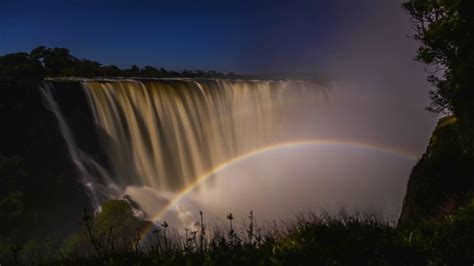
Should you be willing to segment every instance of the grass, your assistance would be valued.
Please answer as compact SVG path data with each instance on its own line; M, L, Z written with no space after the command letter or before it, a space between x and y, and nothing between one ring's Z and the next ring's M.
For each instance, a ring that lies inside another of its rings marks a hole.
M276 222L257 228L252 211L244 224L236 224L233 214L227 215L227 226L211 227L201 211L196 227L178 232L165 222L156 225L146 245L139 245L141 227L136 227L133 234L131 228L144 221L123 219L132 213L126 213L119 217L116 210L123 210L124 202L113 200L111 204L106 204L102 213L97 215L85 214L83 220L84 230L76 234L60 248L49 247L42 245L37 246L36 252L25 252L25 247L13 246L0 256L0 265L447 265L457 265L473 262L474 232L474 204L459 210L456 215L451 215L441 222L425 224L410 228L399 227L382 220L376 214L359 212L350 214L344 211L334 214L324 213L316 214L308 212L299 215L292 221ZM104 225L108 226L108 230L104 230Z
M381 219L375 212L357 212L349 213L343 210L336 213L321 212L317 214L310 212L302 213L290 221L273 222L262 227L256 225L253 212L249 213L246 222L239 224L235 222L236 217L232 214L226 215L227 223L220 226L210 226L212 221L207 221L203 213L199 211L199 220L194 227L179 232L164 221L154 226L151 235L144 241L140 241L143 231L152 224L133 217L131 209L124 200L112 200L105 203L100 214L93 215L85 213L82 220L83 230L73 235L60 246L45 242L0 247L0 265L7 265L459 265L472 264L474 260L474 201L438 222L430 221L413 226L397 226Z

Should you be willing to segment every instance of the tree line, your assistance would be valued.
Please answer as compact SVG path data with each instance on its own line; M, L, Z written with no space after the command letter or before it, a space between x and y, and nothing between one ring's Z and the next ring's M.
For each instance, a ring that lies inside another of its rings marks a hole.
M72 55L69 49L65 48L48 48L44 46L39 46L28 53L24 52L8 54L0 57L0 75L11 77L13 73L19 66L25 71L17 72L23 75L33 74L48 77L131 77L156 78L177 77L227 78L232 78L238 76L233 73L223 73L215 71L193 70L189 70L175 71L162 68L157 68L153 66L148 66L140 67L136 65L123 69L115 65L104 65L96 61L85 59L81 59Z

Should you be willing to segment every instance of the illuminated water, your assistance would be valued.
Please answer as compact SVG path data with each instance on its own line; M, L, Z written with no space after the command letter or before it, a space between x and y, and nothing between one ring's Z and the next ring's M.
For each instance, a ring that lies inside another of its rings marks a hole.
M301 127L288 128L288 118L298 111L305 112L316 107L324 94L324 88L314 83L291 81L250 81L171 79L164 80L80 80L82 87L88 98L89 106L93 113L96 126L102 137L101 142L106 148L110 169L99 165L76 147L73 133L69 130L67 121L56 102L50 86L45 85L42 90L48 106L55 114L68 147L69 153L94 204L98 209L102 200L123 195L128 187L147 187L164 194L178 192L193 184L199 176L210 171L223 163L255 150L294 139Z

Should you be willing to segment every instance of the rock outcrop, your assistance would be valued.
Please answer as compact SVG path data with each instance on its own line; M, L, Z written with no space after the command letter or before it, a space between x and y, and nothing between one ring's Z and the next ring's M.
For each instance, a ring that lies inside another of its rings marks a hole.
M439 120L437 127L434 131L429 144L425 153L414 167L410 176L399 222L400 225L417 224L421 222L442 220L446 215L453 214L458 208L463 206L468 203L471 198L474 191L474 157L464 143L457 119L453 116L448 116Z

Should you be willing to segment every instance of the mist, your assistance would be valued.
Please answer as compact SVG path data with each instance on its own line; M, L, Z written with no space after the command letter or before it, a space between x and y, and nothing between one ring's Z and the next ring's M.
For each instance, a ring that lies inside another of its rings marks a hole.
M436 122L437 117L424 109L431 103L428 94L430 88L426 80L426 72L422 64L414 61L417 45L409 36L413 33L409 19L397 1L366 1L348 5L354 8L340 11L353 13L339 22L341 28L337 35L331 36L332 45L321 50L317 47L306 52L305 56L294 69L320 69L329 80L326 98L315 107L301 108L300 104L287 114L285 129L298 139L331 140L344 140L364 143L401 150L413 155L415 159L399 158L378 152L356 149L352 147L302 147L290 149L275 150L238 163L216 174L215 182L210 186L202 186L180 199L188 216L196 216L196 209L204 209L213 216L224 218L226 213L233 212L243 217L252 209L262 221L292 217L298 212L309 209L317 212L321 210L335 211L340 208L364 210L378 210L387 219L394 220L398 217L406 190L406 185L411 169L424 151ZM273 55L276 66L267 71L286 68L278 65L278 55ZM338 1L336 5L344 5L346 1Z

